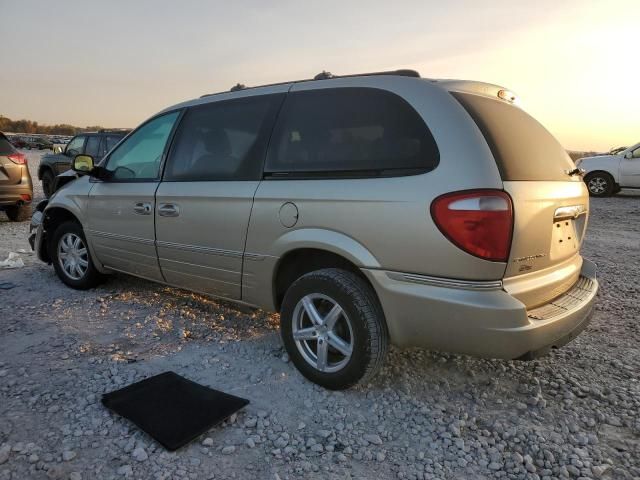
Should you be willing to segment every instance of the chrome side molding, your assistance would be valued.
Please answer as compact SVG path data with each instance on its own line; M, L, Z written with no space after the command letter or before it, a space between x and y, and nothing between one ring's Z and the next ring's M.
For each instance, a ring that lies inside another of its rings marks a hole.
M502 280L482 281L451 279L440 277L435 277L415 274L395 272L386 272L387 276L394 280L433 286L448 288L453 288L471 290L480 290L484 291L491 290L500 290L503 286Z

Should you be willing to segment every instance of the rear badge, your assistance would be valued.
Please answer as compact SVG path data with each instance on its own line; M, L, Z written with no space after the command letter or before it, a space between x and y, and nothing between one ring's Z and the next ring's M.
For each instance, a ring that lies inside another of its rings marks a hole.
M535 254L537 255L532 255L523 257L515 258L513 261L514 263L538 259L541 258L546 257L546 254Z
M529 265L521 265L518 270L519 272L523 272L531 270L533 267Z

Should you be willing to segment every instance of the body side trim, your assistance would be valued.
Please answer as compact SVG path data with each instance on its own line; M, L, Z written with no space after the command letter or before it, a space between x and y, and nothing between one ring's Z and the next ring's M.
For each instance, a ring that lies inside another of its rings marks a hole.
M435 277L408 273L394 272L386 272L386 275L393 280L448 288L453 288L469 290L502 290L502 280L488 281L474 281L454 279L439 277Z

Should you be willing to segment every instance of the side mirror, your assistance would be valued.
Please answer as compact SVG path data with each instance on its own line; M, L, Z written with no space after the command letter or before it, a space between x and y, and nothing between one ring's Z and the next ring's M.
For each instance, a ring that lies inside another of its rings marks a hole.
M58 154L62 153L63 149L61 148L63 147L57 146L53 148L53 152L54 154Z
M94 168L94 160L92 156L88 155L76 155L73 160L72 164L72 168L75 172L83 174L87 174L91 172Z
M633 158L633 152L628 152L625 154L625 158L627 159L629 159Z

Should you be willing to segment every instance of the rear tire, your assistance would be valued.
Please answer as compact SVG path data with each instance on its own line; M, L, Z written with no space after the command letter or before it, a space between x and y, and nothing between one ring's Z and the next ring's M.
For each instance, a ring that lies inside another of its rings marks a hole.
M613 177L609 174L605 172L594 172L589 174L584 178L590 195L596 197L602 197L609 196L613 193L616 186Z
M286 349L296 368L309 380L328 389L335 390L347 389L374 376L382 366L388 347L389 341L384 314L374 291L362 278L348 271L333 268L314 271L299 278L287 290L282 304L280 325L282 338Z
M31 205L23 205L19 206L14 206L6 207L5 211L9 219L13 222L22 222L30 219L32 211Z
M49 254L58 277L69 287L80 290L90 289L100 284L106 278L94 266L82 227L75 221L66 221L58 226L53 233L49 246Z
M42 175L42 184L43 192L46 198L50 198L53 193L53 189L55 178L52 171L46 168Z

